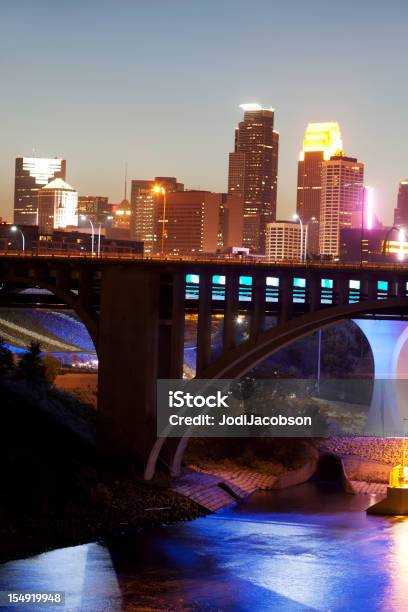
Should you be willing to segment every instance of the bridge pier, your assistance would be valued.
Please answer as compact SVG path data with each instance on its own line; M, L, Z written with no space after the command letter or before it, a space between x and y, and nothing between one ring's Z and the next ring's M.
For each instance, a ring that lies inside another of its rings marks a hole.
M407 377L408 373L405 363L407 356L404 352L404 347L407 346L408 326L407 321L389 320L378 321L371 319L355 319L354 323L359 327L366 337L371 347L374 361L374 385L366 429L366 433L374 435L402 435L406 427L403 422L408 417L406 406Z
M123 267L105 271L102 279L98 353L99 357L98 386L97 443L100 450L104 455L123 460L128 464L145 465L156 438L156 386L158 378L181 378L183 365L184 315L184 295L185 287L183 274L166 274Z

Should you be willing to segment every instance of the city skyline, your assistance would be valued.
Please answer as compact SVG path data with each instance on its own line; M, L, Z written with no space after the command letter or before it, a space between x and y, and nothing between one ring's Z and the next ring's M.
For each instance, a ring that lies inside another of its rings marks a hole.
M227 192L228 154L233 148L233 130L241 119L240 103L255 102L275 108L275 128L280 134L277 218L289 218L295 209L297 161L306 125L310 122L339 121L347 154L362 160L366 166L366 183L373 187L380 217L387 223L391 223L400 179L408 174L407 115L408 90L403 78L406 62L403 22L408 8L399 0L386 7L343 2L344 12L319 1L313 2L313 12L295 1L298 11L281 3L260 2L257 10L263 16L252 29L245 18L244 3L237 1L233 15L226 4L206 4L179 2L176 7L161 1L154 7L122 1L119 11L102 2L70 3L55 15L48 0L34 6L28 2L22 3L29 27L19 17L12 3L4 4L1 31L3 86L3 141L0 150L0 216L11 218L13 195L13 166L15 157L31 156L33 146L39 156L60 156L69 161L67 180L83 195L94 193L108 196L112 203L122 200L124 165L128 162L128 179L160 175L177 176L190 188ZM153 26L133 36L132 29L139 18ZM62 36L56 26L61 17L68 24ZM18 25L21 37L9 37ZM271 30L273 19L279 22L281 27ZM47 77L38 79L38 69ZM283 67L278 60L286 59Z

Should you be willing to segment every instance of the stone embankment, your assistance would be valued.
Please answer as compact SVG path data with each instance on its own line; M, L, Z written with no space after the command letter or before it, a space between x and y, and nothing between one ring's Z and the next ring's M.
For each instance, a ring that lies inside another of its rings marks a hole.
M304 482L310 478L316 469L316 462L312 460L298 469L285 472L278 476L258 472L249 468L237 467L210 467L206 469L196 466L189 466L189 472L175 481L172 487L173 490L189 498L210 511L215 511L223 507L242 500L249 495L257 490L267 490L283 488Z

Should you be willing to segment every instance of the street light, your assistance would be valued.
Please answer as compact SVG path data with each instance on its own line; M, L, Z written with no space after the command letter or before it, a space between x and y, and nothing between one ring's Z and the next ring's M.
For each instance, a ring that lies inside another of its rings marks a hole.
M301 242L300 247L300 261L302 262L304 261L303 252L303 231L304 233L303 227L303 223L300 217L297 213L296 213L292 215L292 218L300 223L301 234L300 241Z
M161 253L163 256L164 252L165 229L166 215L166 189L163 187L159 185L155 185L152 191L157 194L161 193L163 196L163 203L162 222L162 226L161 247Z
M14 225L12 226L11 227L11 231L14 232L20 232L22 239L22 250L25 251L25 237L21 229L15 225Z
M82 220L86 220L90 222L92 232L91 235L91 240L92 248L91 250L93 256L94 254L94 233L95 235L94 227L93 223L91 219L85 215L80 215L80 217Z

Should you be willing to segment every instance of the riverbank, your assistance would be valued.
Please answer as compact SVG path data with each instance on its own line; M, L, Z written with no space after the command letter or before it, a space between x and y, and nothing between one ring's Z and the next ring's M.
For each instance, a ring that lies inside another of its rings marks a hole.
M44 512L25 512L11 520L8 515L0 514L0 562L35 555L52 549L99 541L125 534L132 534L137 532L192 519L205 515L206 511L193 501L173 491L164 485L147 483L136 479L116 477L110 481L99 482L92 486L87 499L83 499L82 503L78 500L67 500L66 508L60 508L57 513L47 511L44 507Z
M168 479L152 483L145 483L137 473L115 468L99 459L95 446L95 412L70 395L43 382L32 384L11 377L0 382L1 405L0 450L0 543L0 561L28 556L56 548L100 540L126 531L132 532L199 517L207 513L199 505L170 489Z

